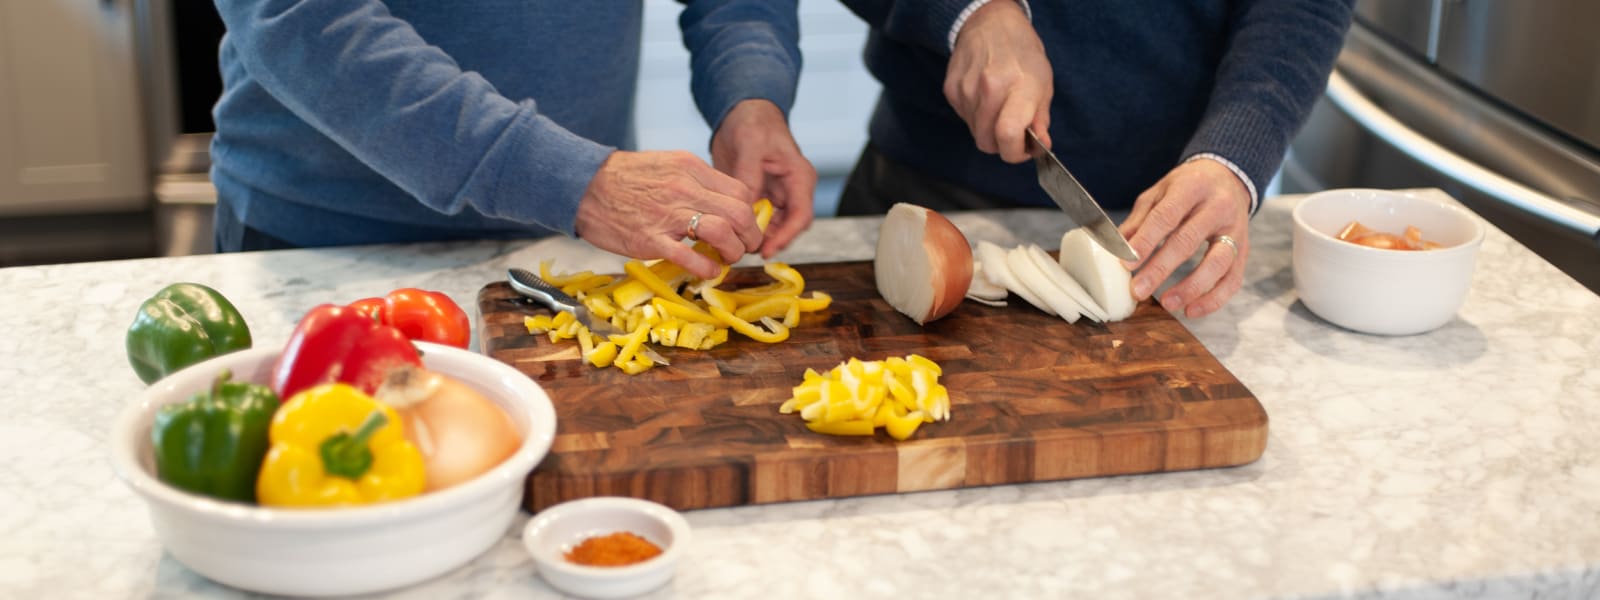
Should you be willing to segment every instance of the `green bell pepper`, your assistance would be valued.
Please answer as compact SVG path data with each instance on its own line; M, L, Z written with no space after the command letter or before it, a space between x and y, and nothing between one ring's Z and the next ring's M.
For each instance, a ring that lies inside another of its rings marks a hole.
M231 381L231 372L224 370L215 380L210 390L197 394L189 400L164 406L156 413L151 432L158 478L180 489L227 500L255 503L258 474L269 447L269 428L281 400L267 386L245 382Z
M234 306L216 290L197 283L175 283L164 288L143 303L127 332L125 342L128 359L138 376L146 383L151 383L175 371L214 356L249 348L252 343L250 332L243 318Z

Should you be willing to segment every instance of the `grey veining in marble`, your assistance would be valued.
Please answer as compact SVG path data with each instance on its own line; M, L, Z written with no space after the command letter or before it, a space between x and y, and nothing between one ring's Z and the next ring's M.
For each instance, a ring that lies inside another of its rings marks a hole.
M1374 337L1341 330L1313 316L1296 299L1290 267L1290 210L1296 198L1270 200L1251 226L1252 257L1243 291L1217 315L1183 322L1260 398L1272 420L1269 447L1260 462L1238 468L697 511L688 514L695 538L674 582L651 598L1015 597L1180 598L1305 597L1406 598L1514 597L1585 598L1600 596L1600 373L1600 300L1497 230L1489 232L1470 294L1457 318L1437 331L1413 337ZM327 249L0 269L0 590L5 598L237 597L244 594L201 579L163 552L141 503L111 472L105 438L114 413L142 387L125 362L122 335L141 299L173 280L202 281L224 292L248 318L259 345L282 344L300 313L321 302L345 302L407 285L445 291L464 307L474 307L477 290L513 265L530 266L547 257L565 269L617 270L622 261L571 240L542 240ZM402 598L553 598L520 548L520 521L501 543L462 569L391 595ZM806 262L871 258L877 219L819 221L782 259ZM951 215L972 240L1056 245L1066 220L1051 211Z

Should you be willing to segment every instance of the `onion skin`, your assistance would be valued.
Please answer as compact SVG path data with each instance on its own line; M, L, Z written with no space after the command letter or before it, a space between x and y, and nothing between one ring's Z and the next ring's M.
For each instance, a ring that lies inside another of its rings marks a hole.
M907 203L897 203L891 208L880 227L874 265L876 283L880 295L895 309L921 325L951 313L963 300L972 282L973 272L973 256L966 237L947 218L933 210Z
M440 490L468 481L501 463L521 446L521 436L504 410L469 386L447 376L415 367L393 370L375 395L378 400L394 407L401 418L405 437L415 445L423 455L426 473L425 491Z

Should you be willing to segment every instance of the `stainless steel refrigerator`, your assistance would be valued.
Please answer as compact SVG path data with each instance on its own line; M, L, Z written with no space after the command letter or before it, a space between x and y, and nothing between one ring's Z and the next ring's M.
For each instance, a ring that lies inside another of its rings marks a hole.
M1439 187L1589 288L1600 294L1600 34L1600 0L1359 0L1356 19L1322 100L1292 145L1280 177L1281 192L1294 193L1344 187Z

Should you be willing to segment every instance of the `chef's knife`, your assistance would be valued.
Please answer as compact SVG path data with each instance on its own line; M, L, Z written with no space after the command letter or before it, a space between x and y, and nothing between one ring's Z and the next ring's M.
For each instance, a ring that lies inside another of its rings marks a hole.
M1079 227L1086 227L1092 238L1112 254L1124 260L1137 261L1138 256L1104 211L1050 150L1045 148L1031 129L1027 129L1027 139L1031 145L1039 184Z
M579 323L588 328L591 332L606 336L627 334L606 320L595 318L581 302L529 271L518 268L510 268L508 272L508 281L513 290L526 297L558 311L571 312ZM638 352L658 364L670 365L669 361L654 351L647 344L640 347Z

